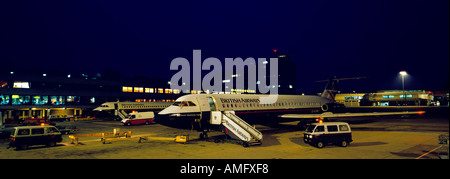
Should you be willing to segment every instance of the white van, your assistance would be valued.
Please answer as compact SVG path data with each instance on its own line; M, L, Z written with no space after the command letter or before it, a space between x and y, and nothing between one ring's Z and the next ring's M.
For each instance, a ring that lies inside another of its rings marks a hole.
M313 123L308 126L304 134L304 142L317 147L320 148L324 147L326 144L333 143L339 145L343 147L347 147L352 141L352 134L351 129L348 123L342 122L325 122L321 123Z
M143 124L147 124L147 125L154 122L153 120L154 118L154 112L150 111L151 112L142 112L130 113L127 118L124 119L120 122L124 125L129 125Z
M18 149L16 150L28 149L29 146L34 145L46 145L52 147L56 145L56 143L61 142L62 140L61 134L57 128L53 126L47 125L42 126L28 126L14 127L12 133L11 131L9 147L8 148L12 147Z

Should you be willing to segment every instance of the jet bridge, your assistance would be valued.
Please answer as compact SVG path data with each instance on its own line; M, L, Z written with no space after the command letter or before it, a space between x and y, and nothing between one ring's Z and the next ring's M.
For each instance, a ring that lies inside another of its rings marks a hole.
M244 142L243 146L257 145L261 143L263 137L262 133L239 117L235 115L234 111L211 111L211 117L210 124L215 125L223 125L225 134L236 140Z

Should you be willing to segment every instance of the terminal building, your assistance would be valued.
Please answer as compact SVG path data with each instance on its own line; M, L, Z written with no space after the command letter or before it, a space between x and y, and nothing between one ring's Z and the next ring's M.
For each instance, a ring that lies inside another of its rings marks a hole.
M431 106L436 105L434 98L433 92L424 90L381 90L374 93L344 93L336 94L335 100L338 103L344 104L347 107L374 106ZM447 99L448 102L448 96Z
M91 110L105 102L113 102L117 101L126 102L172 102L182 95L179 90L172 90L169 85L167 79L155 79L144 77L140 77L122 78L119 72L115 72L111 70L107 70L102 74L98 73L94 74L70 74L62 72L45 72L36 70L32 71L14 71L2 71L0 74L0 110L3 123L11 121L17 122L26 118L32 117L39 118L45 118L52 115L87 117L91 115Z

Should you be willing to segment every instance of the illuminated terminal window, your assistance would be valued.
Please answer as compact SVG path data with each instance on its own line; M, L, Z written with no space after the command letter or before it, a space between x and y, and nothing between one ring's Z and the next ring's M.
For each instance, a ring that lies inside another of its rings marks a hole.
M191 94L196 94L196 90L191 90Z
M158 93L164 93L164 89L162 88L158 88Z
M145 93L154 93L154 89L152 88L145 88Z
M394 97L394 95L383 95L382 98L385 99L393 99Z
M8 95L0 95L0 105L5 105L9 104L10 98L10 96Z
M64 96L51 96L50 99L52 105L63 105L65 104L65 100Z
M165 92L167 94L172 94L172 89L167 89L166 87Z
M66 102L74 102L75 98L75 96L67 96L66 98Z
M30 88L29 82L14 82L13 87L14 88Z
M32 104L35 105L46 105L48 102L48 96L32 96Z
M131 87L123 86L122 89L123 92L133 92L133 87Z
M67 96L66 98L66 102L69 103L79 103L80 101L80 97L78 96Z
M406 95L406 98L412 98L412 96L413 95L410 94ZM404 98L404 95L401 95L398 97L403 98Z
M137 93L143 93L144 92L143 87L134 87L134 92Z
M173 89L173 94L179 94L180 92L180 90L178 89Z
M30 96L17 95L13 95L11 96L12 102L11 101L12 105L18 105L29 104L30 102Z
M363 96L345 96L344 99L363 99ZM384 99L388 98L388 96L382 98L384 98ZM393 99L393 96L392 97Z

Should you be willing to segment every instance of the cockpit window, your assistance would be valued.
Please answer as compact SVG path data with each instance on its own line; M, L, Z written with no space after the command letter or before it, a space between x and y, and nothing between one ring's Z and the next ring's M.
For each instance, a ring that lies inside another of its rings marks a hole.
M194 103L191 101L178 101L172 104L172 105L181 107L192 106L196 106L195 103Z

